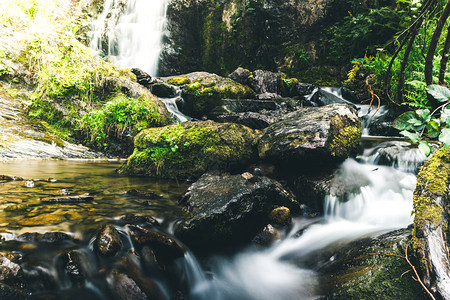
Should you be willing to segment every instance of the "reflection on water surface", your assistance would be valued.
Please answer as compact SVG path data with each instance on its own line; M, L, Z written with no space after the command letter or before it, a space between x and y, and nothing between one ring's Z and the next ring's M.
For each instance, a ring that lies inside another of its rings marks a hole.
M136 213L157 218L166 225L182 215L182 210L176 205L179 196L189 185L173 180L158 180L150 178L136 177L128 177L114 172L121 164L116 161L77 161L26 160L1 163L0 174L18 176L27 179L22 181L0 181L0 231L13 230L18 234L29 231L39 231L60 230L76 232L98 227L98 223L106 223L112 219L127 214ZM63 197L87 194L94 195L94 200L83 203L46 203L45 200L57 197ZM155 193L158 197L133 196L126 192L134 189L141 191Z

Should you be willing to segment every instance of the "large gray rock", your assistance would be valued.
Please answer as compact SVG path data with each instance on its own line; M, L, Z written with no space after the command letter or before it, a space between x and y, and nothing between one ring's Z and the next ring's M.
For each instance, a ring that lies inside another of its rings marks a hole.
M219 76L215 74L207 74L207 75L199 77L193 80L183 88L182 96L185 101L185 105L183 107L184 113L196 118L201 118L205 116L209 116L212 110L221 105L221 99L251 99L255 98L255 92L250 87L241 84L230 79Z
M248 85L250 80L251 72L248 70L241 67L238 68L230 74L227 77L239 83L246 85Z
M259 156L264 160L290 166L298 166L313 165L317 167L322 165L324 166L331 162L339 162L350 156L358 153L361 134L361 125L355 109L345 104L334 104L322 107L314 107L302 108L285 116L281 121L274 124L265 129L259 144Z
M295 213L299 213L300 207L291 194L284 189L278 182L263 176L255 176L248 173L240 175L219 175L205 174L185 192L181 202L192 215L176 225L174 234L190 247L206 249L228 245L242 241L250 241L255 234L267 224L270 211L276 206L287 206Z
M216 122L224 123L229 122L243 125L253 129L258 129L260 130L265 128L276 121L278 119L269 115L262 114L255 112L246 112L242 113L232 113L228 114L220 115L214 118Z
M281 80L281 74L268 71L260 70L255 70L250 78L249 83L250 87L258 94L258 99L269 99L273 98L280 97L281 92L280 88Z

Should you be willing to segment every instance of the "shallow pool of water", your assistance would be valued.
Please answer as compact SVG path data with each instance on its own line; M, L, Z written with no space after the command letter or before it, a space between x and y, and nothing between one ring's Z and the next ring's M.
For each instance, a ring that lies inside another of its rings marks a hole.
M117 161L89 161L71 160L67 161L37 160L24 160L1 163L0 168L0 175L12 175L22 177L26 180L10 181L1 181L0 186L0 231L12 231L17 234L29 231L38 231L43 232L52 230L78 232L93 228L98 228L98 224L106 223L125 214L137 213L157 218L163 225L167 226L173 221L183 215L182 210L178 207L177 202L180 195L189 185L173 180L160 180L138 177L130 177L118 174L115 170L122 164ZM80 195L91 194L95 199L82 203L47 203L46 201L53 198ZM148 193L154 193L158 197L150 197L130 195L127 191L136 190Z

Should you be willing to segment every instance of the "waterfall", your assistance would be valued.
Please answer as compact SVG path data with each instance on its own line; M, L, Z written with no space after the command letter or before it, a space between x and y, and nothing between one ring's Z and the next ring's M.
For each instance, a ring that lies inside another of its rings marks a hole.
M153 76L157 75L159 61L166 22L167 0L131 0L127 1L119 0L105 0L102 12L97 19L92 25L93 29L90 34L90 44L91 48L99 52L100 55L106 56L117 66L123 68L139 68Z

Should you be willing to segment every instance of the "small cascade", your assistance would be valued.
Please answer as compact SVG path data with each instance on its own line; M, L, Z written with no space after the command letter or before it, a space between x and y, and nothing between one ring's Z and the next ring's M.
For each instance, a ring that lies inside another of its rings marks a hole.
M371 106L367 104L360 104L358 105L357 106L358 110L358 114L361 120L361 129L362 136L369 136L370 134L370 126L375 122L383 118L389 112L388 108L384 105L383 105L378 108Z
M363 154L360 158L361 161L367 164L373 164L391 166L404 172L415 173L427 158L418 148L413 146L410 142L404 141L390 141L381 143L374 147L365 149Z
M91 48L108 57L116 66L124 68L139 68L153 76L157 75L159 59L162 48L162 41L164 34L166 22L166 12L168 0L131 0L126 2L117 0L105 0L103 11L92 25L93 29L90 35L90 44Z
M183 98L181 96L181 89L178 87L173 87L176 89L176 93L175 97L167 98L159 98L165 105L169 112L172 116L174 122L180 123L190 121L192 120L192 118L182 113L178 108L177 102L179 101L183 102Z
M337 195L330 195L326 197L325 204L325 216L329 221L343 219L363 225L371 226L389 229L396 228L407 225L412 221L410 212L412 211L412 194L415 187L415 178L414 174L406 173L389 167L358 163L354 160L348 159L342 166L339 173L339 185L352 184L351 193L343 199ZM357 177L360 186L355 188L353 180Z

